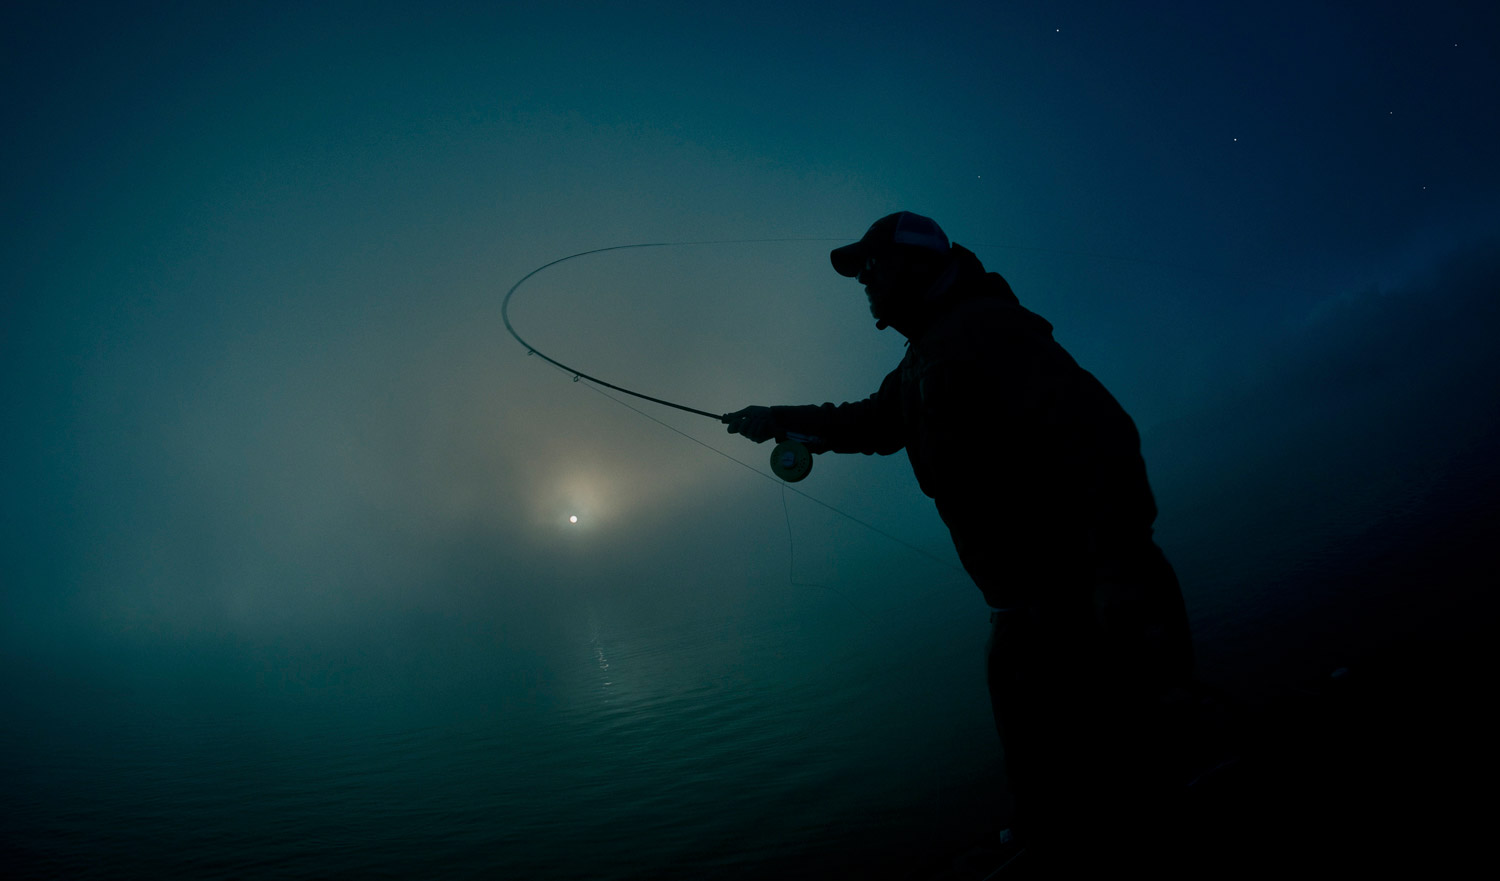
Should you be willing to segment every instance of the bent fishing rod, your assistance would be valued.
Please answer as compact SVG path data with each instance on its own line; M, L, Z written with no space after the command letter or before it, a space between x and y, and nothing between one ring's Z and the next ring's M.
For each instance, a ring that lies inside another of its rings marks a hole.
M586 380L596 385L654 403L712 419L722 424L729 423L729 414L717 414L649 395L600 379L569 366L541 352L521 337L510 320L508 310L512 296L530 278L546 269L569 260L598 253L625 249L714 244L740 244L750 242L806 241L802 239L759 239L714 241L641 243L611 246L587 250L553 260L527 273L508 290L502 302L501 313L504 326L513 338L526 349L529 356L536 356L573 377L575 381ZM801 481L809 474L812 466L812 455L806 444L816 438L789 433L777 437L778 443L772 451L770 465L777 477L789 483Z

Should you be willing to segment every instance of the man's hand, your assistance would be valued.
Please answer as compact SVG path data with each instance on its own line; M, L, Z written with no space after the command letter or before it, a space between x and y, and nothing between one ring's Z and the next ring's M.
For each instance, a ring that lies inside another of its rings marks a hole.
M722 421L727 423L729 433L740 434L758 444L785 433L773 415L771 408L763 406L751 406L722 417Z

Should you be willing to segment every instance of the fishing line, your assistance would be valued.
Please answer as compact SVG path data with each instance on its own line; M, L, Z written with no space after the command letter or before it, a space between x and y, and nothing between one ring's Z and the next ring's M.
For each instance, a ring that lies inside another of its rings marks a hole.
M831 585L819 583L796 582L795 577L795 549L794 532L791 523L789 509L786 499L786 491L788 487L786 481L781 481L781 499L788 536L789 555L788 560L788 584L793 587L805 587L828 590L842 598L871 623L876 623L874 618L849 595Z

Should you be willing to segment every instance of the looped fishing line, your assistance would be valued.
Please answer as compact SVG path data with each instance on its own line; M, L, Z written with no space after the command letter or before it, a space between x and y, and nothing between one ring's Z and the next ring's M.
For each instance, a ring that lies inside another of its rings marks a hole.
M788 535L788 584L793 587L805 587L828 590L842 598L871 623L875 623L875 619L846 593L830 585L817 582L798 582L795 578L795 539L786 498L787 483L782 480L781 485L782 492L780 496Z

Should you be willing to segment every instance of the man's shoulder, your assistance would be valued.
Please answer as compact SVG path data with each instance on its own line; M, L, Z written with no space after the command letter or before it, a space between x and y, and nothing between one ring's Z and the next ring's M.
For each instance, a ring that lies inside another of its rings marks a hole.
M955 344L971 341L979 343L1018 342L1022 340L1051 341L1052 327L1046 320L1017 304L997 297L977 296L960 300L933 324L923 340L924 346Z

